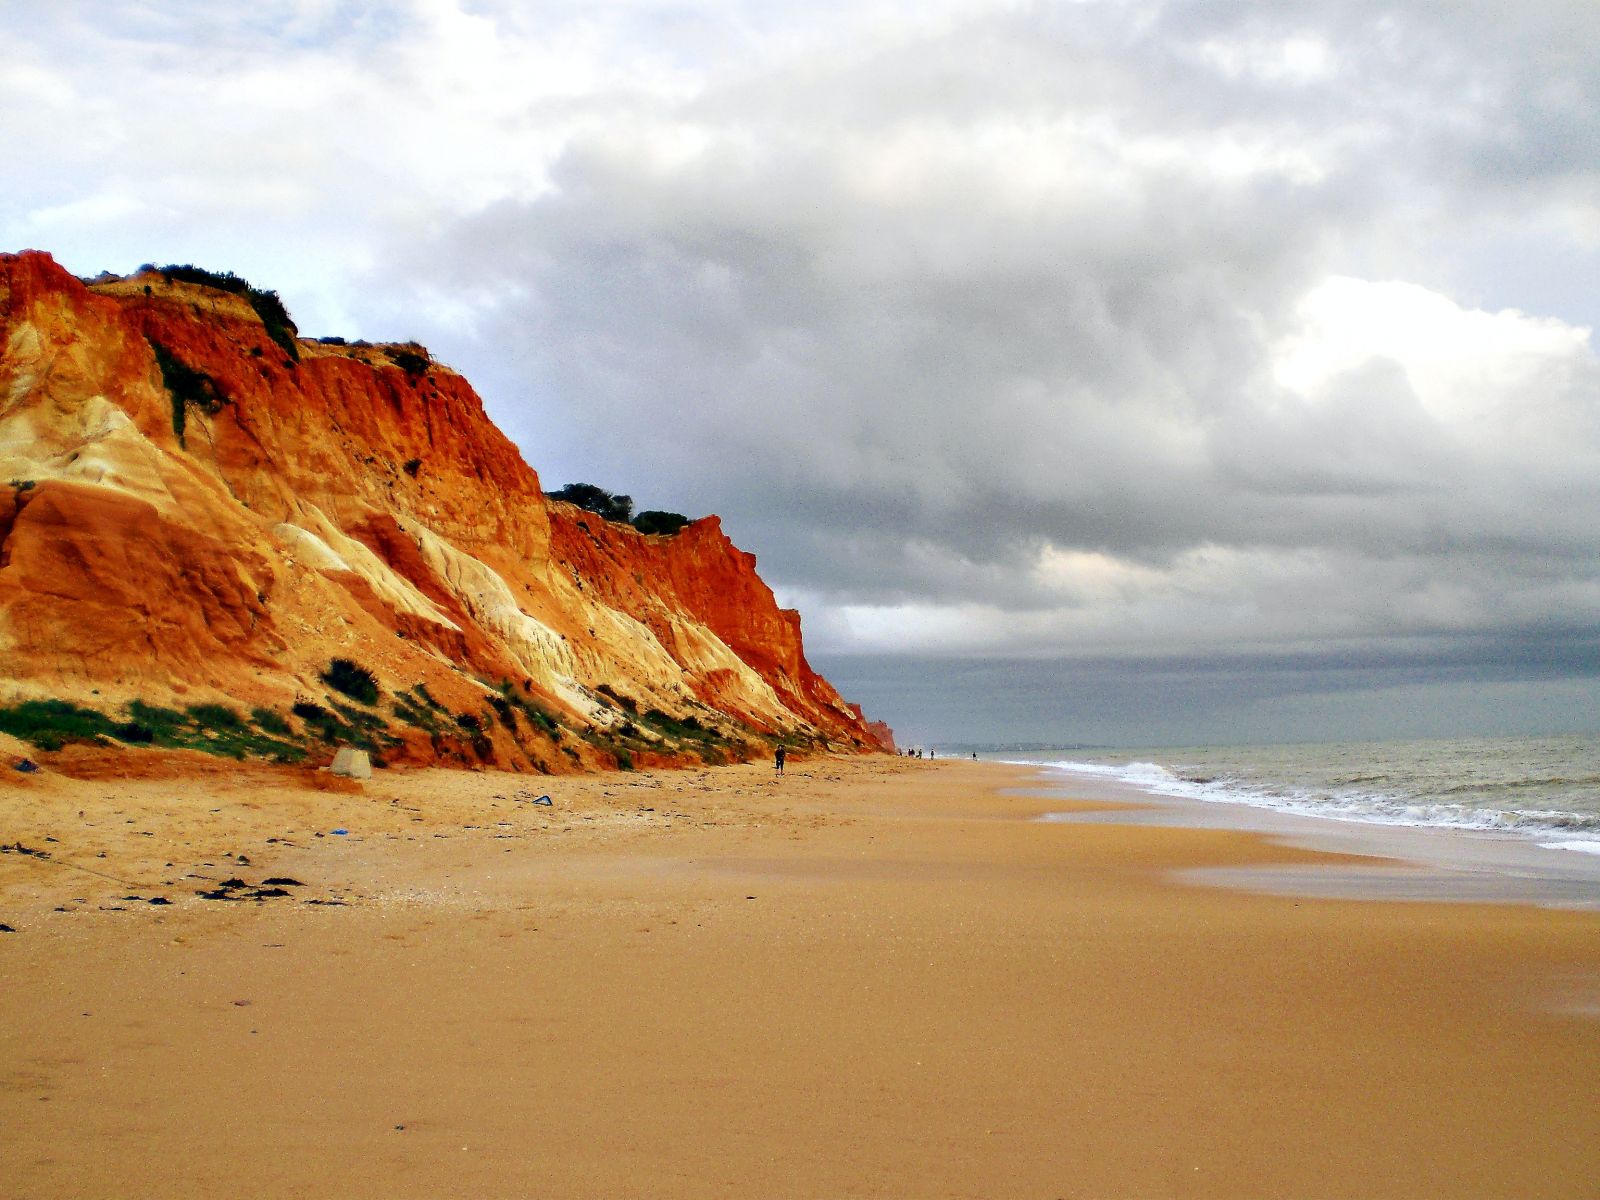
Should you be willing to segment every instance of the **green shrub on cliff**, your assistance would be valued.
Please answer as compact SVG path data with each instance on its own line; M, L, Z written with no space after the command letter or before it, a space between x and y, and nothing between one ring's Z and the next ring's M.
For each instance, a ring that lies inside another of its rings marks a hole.
M646 510L634 516L632 496L612 493L605 489L589 483L570 483L556 491L548 493L550 498L570 503L612 522L631 525L642 534L674 536L690 523L690 518L682 514L663 510Z
M197 284L244 296L250 286L246 280L232 272L215 272L190 264L169 264L159 268L153 264L145 264L140 271L158 271L169 285L175 281Z
M275 711L262 707L254 707L251 712L252 719L259 728L268 734L282 736L291 733L288 723Z
M296 337L297 329L276 291L252 288L248 289L247 296L252 308L262 321L268 336L295 362L299 362L300 354Z
M227 403L227 399L211 376L182 362L174 353L156 340L147 338L156 360L171 401L173 427L181 445L185 445L186 417L188 407L192 405L209 414L215 414Z
M257 288L231 271L218 273L189 264L170 264L159 268L148 265L144 269L157 269L169 285L174 280L210 287L244 297L261 320L267 334L293 361L298 362L300 355L296 339L297 329L276 291Z
M314 737L329 745L351 745L376 754L382 749L378 741L383 735L374 736L372 731L363 727L366 723L351 718L364 717L376 721L379 728L388 728L381 721L348 706L335 706L336 711L332 711L317 702L297 700L290 711L303 722L308 736Z
M517 726L515 710L510 702L502 696L490 696L487 701L503 726L514 734L517 732Z
M659 734L680 741L722 741L722 735L715 730L706 728L698 719L691 715L680 718L674 717L656 708L652 708L639 715L641 722Z
M498 693L489 697L488 702L502 724L520 738L520 731L515 717L519 711L531 729L544 734L554 741L562 739L562 729L555 718L530 697L519 693L516 686L509 679L502 679L498 686ZM489 680L481 680L488 686Z
M189 717L200 727L221 731L231 731L243 729L246 724L237 711L225 705L210 703L190 704L186 710Z
M442 726L438 714L415 699L410 693L403 692L396 695L391 705L394 715L407 725L437 734Z
M370 670L346 658L334 658L327 669L319 675L323 682L338 691L363 704L372 705L378 701L379 689L376 678Z
M635 529L647 535L677 535L691 520L683 514L659 510L647 510L637 514L632 523Z
M571 483L548 495L552 498L573 504L610 521L626 523L631 519L633 503L631 496L614 494L596 485L585 483Z
M298 761L305 756L303 747L291 739L269 736L253 728L236 711L219 704L195 704L186 713L134 700L127 705L128 719L119 721L103 713L62 700L35 700L0 709L0 730L27 741L41 750L55 751L72 742L109 744L108 738L127 744L192 749L236 759L252 756L272 758L281 761Z
M412 342L401 346L388 348L385 352L392 363L414 379L425 374L432 364L432 360L428 351L418 343Z
M26 741L42 750L58 750L68 742L79 741L93 742L114 734L115 722L101 713L62 700L28 700L7 708L0 708L0 731Z

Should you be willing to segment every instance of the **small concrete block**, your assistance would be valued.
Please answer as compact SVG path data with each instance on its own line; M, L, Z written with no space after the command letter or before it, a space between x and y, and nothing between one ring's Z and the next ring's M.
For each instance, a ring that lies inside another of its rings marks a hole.
M342 747L336 753L330 773L360 780L371 779L372 770L369 756L366 751L349 747Z

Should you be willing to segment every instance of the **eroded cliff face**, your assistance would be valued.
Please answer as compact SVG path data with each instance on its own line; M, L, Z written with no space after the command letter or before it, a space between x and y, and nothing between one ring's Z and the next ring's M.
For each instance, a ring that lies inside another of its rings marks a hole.
M488 418L468 382L410 348L294 342L295 362L242 296L150 273L86 286L41 253L0 256L0 703L63 698L122 719L213 703L276 714L312 756L338 739L365 742L390 759L475 762L556 771L617 764L696 761L764 753L774 740L857 749L878 745L861 716L805 663L797 613L782 609L713 516L671 537L647 536L543 496L536 475ZM349 659L375 676L381 696L367 703L324 682L334 658Z

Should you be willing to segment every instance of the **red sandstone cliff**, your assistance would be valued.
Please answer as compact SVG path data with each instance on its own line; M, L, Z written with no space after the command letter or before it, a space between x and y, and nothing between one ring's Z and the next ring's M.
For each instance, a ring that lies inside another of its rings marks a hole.
M219 735L188 713L198 704L260 710L262 742L290 755L297 744L315 755L334 740L364 740L391 759L486 762L546 770L763 754L773 740L868 749L882 740L805 662L797 613L779 609L746 555L707 517L674 536L648 536L543 496L536 478L461 376L404 348L293 343L295 362L243 296L150 273L85 285L40 252L0 257L0 704L63 698L164 736L166 719L191 745ZM375 675L381 696L364 703L323 681L333 658L351 659Z
M850 708L857 718L861 720L872 743L879 749L891 754L898 754L898 749L892 729L885 721L867 721L860 705L850 704Z

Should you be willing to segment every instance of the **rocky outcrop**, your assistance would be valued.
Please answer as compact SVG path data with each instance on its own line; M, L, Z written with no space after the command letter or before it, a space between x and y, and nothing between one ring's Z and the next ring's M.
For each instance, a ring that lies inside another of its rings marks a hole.
M479 762L549 771L763 754L774 741L871 749L881 740L804 660L798 614L778 608L749 555L734 547L711 516L672 536L649 536L545 497L534 472L492 423L468 382L415 346L325 345L270 330L244 296L151 272L83 284L41 253L0 256L0 704L64 699L130 724L129 736L181 737L198 746L223 735L191 712L212 704L231 709L277 754L317 753L336 740L364 743L386 759ZM370 676L375 695L360 681L328 682L335 658Z

